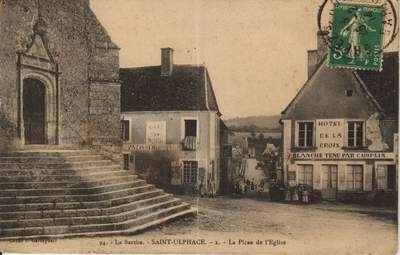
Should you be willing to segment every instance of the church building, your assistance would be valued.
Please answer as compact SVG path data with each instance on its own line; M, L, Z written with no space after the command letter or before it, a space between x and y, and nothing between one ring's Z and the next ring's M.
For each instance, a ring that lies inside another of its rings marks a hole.
M0 89L0 113L4 123L1 127L2 134L7 134L8 140L2 142L17 148L35 145L60 145L76 148L87 145L117 144L119 140L119 99L120 95L119 72L119 48L114 44L89 7L89 0L69 1L39 0L41 1L25 0L14 1L2 0L0 7L0 36L1 40L0 55L0 75L2 79Z
M194 213L189 204L179 200L121 168L121 162L119 57L119 50L91 10L88 0L0 0L0 211L0 240L73 237L80 236L133 234L144 229Z

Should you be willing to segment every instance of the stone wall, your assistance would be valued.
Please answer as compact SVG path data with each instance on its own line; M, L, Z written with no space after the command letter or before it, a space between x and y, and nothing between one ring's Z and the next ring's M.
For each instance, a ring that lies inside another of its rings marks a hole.
M59 141L61 145L69 144L74 146L85 145L94 140L117 142L119 135L119 86L119 58L118 47L114 44L89 7L87 0L40 0L39 2L30 0L3 0L0 9L0 39L2 43L0 50L0 75L2 79L0 89L0 110L13 123L17 124L19 102L17 93L18 73L16 62L17 52L25 52L30 46L34 33L40 33L50 54L59 67L59 118L60 122ZM99 111L105 114L101 116L90 112L92 101L96 108L94 112ZM95 103L105 97L103 107ZM110 125L110 121L115 121L116 124Z

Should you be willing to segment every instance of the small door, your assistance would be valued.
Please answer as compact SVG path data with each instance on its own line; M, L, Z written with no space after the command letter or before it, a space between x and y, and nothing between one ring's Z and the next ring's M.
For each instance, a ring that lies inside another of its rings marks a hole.
M123 154L123 169L125 170L129 170L130 168L130 159L129 161L130 155L128 154Z
M23 112L25 143L28 144L46 144L45 131L46 133L45 124L45 88L44 84L40 81L35 79L25 79L23 85Z
M387 165L387 188L392 190L396 190L396 165Z
M322 192L322 197L326 199L336 199L337 189L337 165L323 165L322 170L322 187L321 194Z

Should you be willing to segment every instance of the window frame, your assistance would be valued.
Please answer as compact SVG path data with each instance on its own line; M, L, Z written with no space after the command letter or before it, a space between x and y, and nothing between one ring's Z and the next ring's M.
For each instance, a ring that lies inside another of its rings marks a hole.
M187 185L193 185L193 184L197 185L199 181L199 161L197 160L188 160L184 159L186 160L181 160L182 164L182 184ZM185 163L195 163L196 165L196 175L194 183L192 179L193 178L192 176L193 172L192 174L193 169L190 169L189 178L189 182L186 181L185 176Z
M315 144L316 140L315 136L316 134L315 120L296 120L295 123L295 147L297 148L306 149L315 148ZM299 140L300 142L300 124L303 123L312 123L312 138L311 145L307 145L307 125L305 125L306 128L304 132L305 137L304 138L305 145L304 146L300 145Z
M388 170L389 172L388 166L394 166L395 168L395 174L396 172L396 164L395 162L381 161L376 161L374 165L375 172L374 183L374 188L378 190L388 190L388 191L392 190L396 190L397 184L397 178L395 178L395 189L389 188L388 177L389 177ZM383 166L385 171L384 182L384 188L378 186L378 168Z
M339 168L338 164L333 164L329 163L331 164L321 164L321 189L331 189L338 190L339 180L338 182L339 172ZM332 170L335 170L335 181L332 177ZM325 170L328 170L326 175ZM326 187L325 185L326 183Z
M363 192L365 187L364 180L365 182L365 175L364 177L365 171L365 165L363 164L347 164L346 167L345 179L346 181L346 191L355 192ZM361 182L361 187L360 189L356 189L355 187L356 177L356 173L352 170L354 170L353 166L357 166L361 167L361 179L360 184ZM349 172L350 170L353 171L352 176L352 187L350 190L349 185Z
M131 124L129 119L123 119L120 121L121 125L121 139L124 143L132 141L131 140ZM124 125L126 122L128 126L128 128L126 129ZM125 139L126 135L124 134L127 134L127 139Z
M344 139L345 139L344 143L346 148L351 149L358 149L363 148L365 147L366 125L365 120L361 119L350 119L346 121L345 130L345 134ZM361 145L357 145L357 130L355 126L354 127L354 140L353 145L350 145L349 142L349 124L351 123L361 123L362 125L362 132Z
M312 164L299 164L297 165L296 178L296 183L299 184L303 184L310 185L313 189L314 187L314 165ZM311 184L306 183L307 178L306 177L306 167L311 167ZM301 169L302 170L305 172L302 174L304 178L304 182L300 183L300 178L299 178L301 174L300 173Z
M196 120L196 135L197 141L195 142L199 143L200 138L199 140L200 128L199 121L198 117L182 117L181 120L181 140L182 140L186 137L185 130L185 121L188 120Z

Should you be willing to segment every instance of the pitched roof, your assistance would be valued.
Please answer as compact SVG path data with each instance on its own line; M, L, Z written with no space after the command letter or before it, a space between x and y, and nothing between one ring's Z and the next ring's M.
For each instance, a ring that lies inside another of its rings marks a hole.
M217 101L215 96L207 69L203 66L183 65L174 65L172 75L168 76L161 76L161 67L157 66L133 68L120 68L121 92L121 111L198 111L202 110L215 111L219 112Z
M371 71L356 71L362 82L366 87L373 97L377 102L387 116L394 117L398 115L398 105L399 101L398 97L399 93L399 59L398 52L392 52L388 53L385 53L383 57L383 69L381 72Z
M305 88L308 87L317 76L329 74L329 83L342 82L347 79L346 77L352 76L356 78L355 80L361 87L371 100L371 103L375 105L376 108L390 118L398 118L398 81L399 83L398 76L399 75L398 64L399 59L398 52L390 52L388 53L384 53L383 62L383 69L381 72L360 70L342 69L331 69L326 66L326 57L321 61L312 76L307 81L285 109L282 113L284 116L294 106L305 92Z

